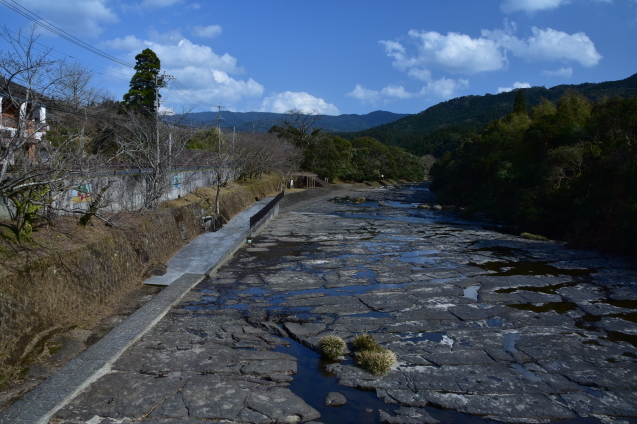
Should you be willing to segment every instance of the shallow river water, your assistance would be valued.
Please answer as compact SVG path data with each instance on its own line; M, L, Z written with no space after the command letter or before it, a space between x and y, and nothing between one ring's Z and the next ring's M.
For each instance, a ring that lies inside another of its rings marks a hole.
M469 221L456 212L419 209L416 205L435 200L424 184L349 194L282 213L212 278L204 282L114 365L113 385L127 383L142 390L166 386L147 412L118 412L116 405L96 415L145 419L225 419L234 422L312 421L328 423L489 423L494 422L637 423L637 264L633 259L568 248L559 243L524 240L492 224ZM377 378L360 369L348 354L339 362L321 360L317 346L319 338L333 333L348 341L360 333L369 333L398 357L389 374ZM68 419L96 409L97 385L58 416ZM325 396L330 392L341 392L348 402L339 407L325 406ZM355 204L352 200L361 195L368 199ZM121 392L108 405L118 404ZM105 380L101 394L110 387Z

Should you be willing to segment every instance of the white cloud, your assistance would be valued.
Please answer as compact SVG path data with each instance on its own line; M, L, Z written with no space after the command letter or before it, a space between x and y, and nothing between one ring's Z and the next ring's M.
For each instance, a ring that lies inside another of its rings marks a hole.
M322 98L318 98L304 92L293 92L287 91L283 93L276 93L263 99L260 111L267 112L284 113L292 109L298 109L307 112L315 111L319 114L328 115L339 115L340 113L337 107L332 104L325 102Z
M111 40L104 41L99 44L100 48L105 48L115 50L142 51L147 45L143 40L139 39L133 35L129 35L122 38L118 38Z
M419 80L424 81L431 81L432 79L432 74L430 70L422 68L412 68L408 71L408 75L409 75Z
M157 9L171 6L175 4L183 2L183 0L144 0L141 4L142 7L149 9Z
M571 77L573 73L573 69L570 67L566 68L561 68L554 71L543 71L542 75L550 77L564 77L569 78Z
M452 79L443 78L431 82L425 87L425 92L428 96L441 99L448 99L454 97L459 90L469 87L469 81L466 79L460 79L456 80Z
M260 84L251 78L246 81L232 78L226 72L218 70L204 68L200 67L189 66L184 68L166 68L167 73L178 78L179 82L198 97L208 102L215 104L221 102L232 103L236 103L245 98L256 98L261 96L264 91L264 87Z
M498 93L509 92L514 90L515 89L525 88L529 88L532 86L528 83L524 82L525 83L519 82L515 82L512 87L499 87L498 89Z
M378 91L368 89L359 84L357 84L354 90L346 94L346 96L358 99L365 103L373 104L386 103L392 100L424 97L436 99L449 99L456 95L456 92L469 86L469 81L465 79L454 80L453 79L442 78L438 80L430 80L419 92L407 92L403 86L391 85L384 88Z
M393 40L381 40L387 56L393 59L392 65L415 79L429 83L433 83L432 71L436 70L458 74L472 75L478 73L505 69L508 64L507 56L511 54L529 61L550 61L577 62L583 66L589 67L597 65L602 58L591 39L583 32L571 34L549 28L543 29L533 26L530 37L520 38L514 35L517 28L515 23L505 20L504 29L490 30L482 30L481 37L473 38L468 35L451 32L446 35L431 31L409 31L407 42L401 42ZM351 93L365 97L374 97L370 94L356 89ZM440 79L437 85L429 88L429 92L436 87L451 86ZM453 91L440 89L441 97L447 97L443 94Z
M510 13L519 11L523 11L528 13L532 13L545 10L555 9L563 5L570 4L573 0L504 0L500 5L500 9L505 13ZM612 0L592 0L599 3L612 3Z
M500 47L509 51L516 56L533 61L553 61L558 60L579 62L582 66L590 67L598 64L602 57L596 50L594 44L587 35L581 32L570 34L549 28L543 29L532 27L532 36L525 40L516 37L507 32L500 30L491 31L487 30L482 31L483 37L490 39L497 43Z
M229 73L243 73L244 69L237 66L237 59L228 54L218 55L209 46L196 44L185 38L177 31L170 31L163 33L151 31L149 35L150 40L141 40L132 35L103 42L99 45L106 48L131 51L132 58L145 48L149 48L155 52L161 61L162 67L181 68L192 66L223 71Z
M32 10L36 10L41 17L63 29L67 32L76 36L93 38L99 36L103 30L102 25L117 22L119 17L107 6L107 0L72 0L62 1L40 0L23 0L21 3L26 7ZM47 30L43 34L52 35Z
M206 27L202 26L197 26L192 30L191 35L204 38L212 38L216 37L221 34L222 30L221 26L217 25L211 25Z
M346 94L346 96L355 98L360 100L365 103L370 103L375 104L379 102L382 98L380 92L368 89L357 83L354 90Z
M506 58L494 40L483 38L474 39L467 35L451 32L446 35L431 31L423 32L412 30L408 32L411 41L415 43L417 48L417 55L408 55L405 46L395 41L380 41L385 47L386 54L394 59L393 65L399 70L408 70L412 76L422 76L424 71L430 68L435 68L455 73L468 74L474 74L479 72L495 70L503 68L506 62Z
M167 107L163 105L160 105L159 110L159 114L162 115L174 115L175 113L174 109L171 107Z
M150 31L150 40L141 40L131 35L105 42L101 45L113 49L122 49L128 51L128 61L134 64L134 57L145 48L153 50L160 60L162 71L177 78L181 84L197 97L209 103L231 105L245 98L258 98L263 95L264 87L253 79L241 80L233 78L228 74L239 74L245 72L242 67L237 66L237 59L227 53L220 55L214 52L209 46L196 44L185 38L177 31L162 33ZM163 96L170 102L182 102L185 96L181 94L181 100L168 92ZM124 71L119 72L130 73L130 70Z
M571 2L568 0L505 0L500 5L501 10L505 13L510 13L518 11L525 11L531 13L543 10L547 10L554 9L562 5Z
M218 55L208 46L195 44L185 38L174 44L168 44L150 43L149 46L158 56L166 68L186 68L192 66L197 68L218 70L229 73L244 73L243 68L237 66L237 59L226 53L222 55Z

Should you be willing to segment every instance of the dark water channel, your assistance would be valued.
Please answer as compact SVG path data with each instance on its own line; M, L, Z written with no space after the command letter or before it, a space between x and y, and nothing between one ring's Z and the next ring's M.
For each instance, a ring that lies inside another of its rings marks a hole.
M543 257L543 252L516 247L515 242L492 244L479 239L465 245L478 257L460 265L450 253L441 258L441 250L434 245L428 247L421 243L418 250L406 250L400 245L409 238L397 238L395 243L375 242L379 235L378 231L371 231L354 247L368 253L334 252L323 253L314 242L291 241L277 242L256 238L253 245L268 245L267 249L240 253L231 263L234 282L221 284L216 280L211 280L199 287L206 294L197 302L192 302L184 308L194 311L232 309L240 310L249 321L263 319L293 322L319 322L311 298L363 296L382 290L397 292L413 289L420 281L393 282L377 281L375 269L388 260L396 260L408 269L438 273L428 280L444 287L454 281L464 300L479 309L487 307L481 303L484 291L490 296L513 296L517 299L531 299L535 296L557 296L583 282L609 292L594 281L595 269L587 266L568 266L556 263L556 259ZM292 391L321 413L320 421L326 423L379 423L379 410L394 414L400 406L386 403L377 397L375 391L359 390L339 385L337 376L325 370L328 363L319 354L296 341L290 333L289 347L279 346L276 350L296 357L298 370L289 386ZM489 223L469 221L456 212L438 212L416 208L418 204L435 200L425 186L409 186L380 197L387 206L378 206L378 199L355 204L348 199L335 199L348 208L334 213L340 218L383 220L445 227L439 237L454 237L464 231L479 232L501 228ZM602 318L617 318L636 323L637 299L621 298L617 289L613 294L590 300L592 307L608 307L610 312L594 314L582 311L578 300L541 301L515 300L505 305L513 310L529 313L574 317L577 327L590 331L601 332L596 325ZM552 277L567 280L545 285L514 285L490 290L483 282L463 284L461 279L472 278L464 275L445 276L442 272L453 272L463 266L481 270L491 277ZM266 284L261 280L248 280L256 270L266 276L280 272L302 272L315 277L319 282L304 289ZM423 409L441 423L494 423L499 422L446 409L439 409L428 406ZM394 334L411 343L445 343L450 340L445 331ZM348 318L370 318L395 319L394 309L376 308L359 313L347 313ZM520 337L515 331L504 334L502 352L511 355L520 355ZM637 335L608 329L601 338L614 343L627 342L637 347ZM467 327L483 325L491 329L510 328L508 318L498 315L484 315L483 324L467 323ZM524 364L515 362L509 367L533 383L542 382L541 378ZM332 287L325 283L329 276L350 269L350 284ZM348 402L340 407L325 406L324 399L328 392L341 392ZM573 383L594 399L604 397L602 389ZM553 421L562 424L586 424L603 422L593 418L581 418ZM338 315L327 312L321 315L337 321ZM299 306L294 302L299 300L308 301L309 306ZM623 418L624 422L637 423L637 420ZM467 342L458 341L459 346L470 346ZM253 268L254 263L260 264L260 268ZM344 364L353 363L351 357Z

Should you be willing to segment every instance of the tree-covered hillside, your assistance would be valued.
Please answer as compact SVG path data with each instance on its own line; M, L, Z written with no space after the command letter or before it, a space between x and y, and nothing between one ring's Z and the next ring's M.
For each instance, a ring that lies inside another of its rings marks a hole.
M637 254L637 127L637 97L622 99L618 97L592 102L578 92L568 91L555 104L546 100L534 108L518 110L488 124L485 130L479 134L468 134L460 137L454 149L445 153L436 163L431 171L434 181L432 189L438 192L441 200L483 212L517 227L521 230L578 242L587 246Z
M490 121L504 117L512 110L516 92L507 92L495 95L487 94L483 96L464 96L440 103L422 112L367 130L340 135L351 140L361 137L373 137L387 145L401 147L416 155L431 154L438 156L453 148L453 144L462 134L481 132ZM569 89L580 92L590 100L597 101L607 97L637 97L637 73L627 79L593 84L587 83L576 85L561 85L550 88L534 87L523 90L529 107L537 106L542 98L557 102Z
M407 116L409 114L400 114L384 111L376 111L364 115L346 114L336 116L320 115L320 125L324 131L333 133L359 131L388 123ZM287 119L287 114L264 112L241 112L221 111L222 126L228 128L236 127L236 131L264 133L268 132L272 126ZM185 121L194 125L216 125L218 112L201 112L184 115L176 115L172 118L181 122Z

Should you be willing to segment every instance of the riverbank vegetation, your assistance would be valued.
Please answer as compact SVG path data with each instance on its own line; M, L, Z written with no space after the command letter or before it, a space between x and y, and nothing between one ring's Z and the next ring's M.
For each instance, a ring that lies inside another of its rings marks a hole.
M73 217L58 217L53 225L35 227L30 241L17 244L8 244L0 241L0 315L0 389L4 389L24 377L30 364L35 362L53 373L58 365L52 368L51 351L62 336L73 329L94 334L120 305L126 302L128 294L137 289L146 278L165 272L165 262L178 250L203 232L201 216L210 214L216 202L216 189L201 188L185 197L161 204L156 211L144 214L132 213L118 213L112 226L99 225L79 226ZM276 194L280 188L280 179L275 173L258 179L233 184L221 190L221 218L228 220L252 204L256 199ZM91 337L87 346L97 341L100 337ZM41 378L28 376L30 383Z
M378 180L383 178L422 181L425 177L425 168L419 158L396 146L388 146L371 137L361 137L350 141L339 136L325 132L320 126L321 117L313 113L307 113L297 110L290 110L288 114L288 119L272 127L269 132L290 141L303 151L302 168L315 173L322 177L333 181L337 179L357 182Z
M514 111L503 118L492 121L482 133L459 136L450 150L444 153L431 170L434 181L431 188L439 193L441 201L479 211L529 232L574 242L584 246L633 254L637 253L637 141L637 98L607 98L593 103L575 90L567 92L555 103L545 99L527 113L522 92L518 91Z

